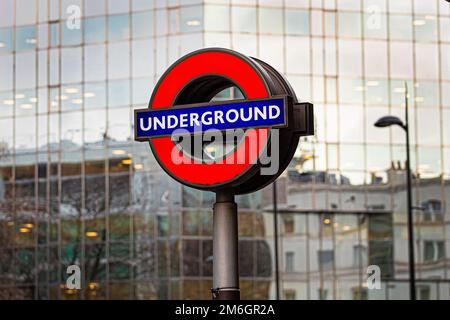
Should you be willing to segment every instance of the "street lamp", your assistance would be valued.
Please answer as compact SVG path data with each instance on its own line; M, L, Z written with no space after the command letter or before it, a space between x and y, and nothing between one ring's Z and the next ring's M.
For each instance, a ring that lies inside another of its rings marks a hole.
M405 124L398 117L392 116L385 116L376 121L374 125L379 128L392 126L393 125L398 125L405 131L406 137L406 158L407 156L406 164L407 186L407 215L408 237L409 265L410 291L410 300L416 300L416 288L414 258L414 233L412 207L411 173L410 164L409 126L408 115L408 92L406 82L405 85Z

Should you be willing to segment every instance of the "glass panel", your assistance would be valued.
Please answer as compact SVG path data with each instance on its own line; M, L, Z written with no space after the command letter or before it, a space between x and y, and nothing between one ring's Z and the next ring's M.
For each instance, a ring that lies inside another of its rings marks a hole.
M12 28L0 28L0 53L7 52L9 52L13 50L13 41L12 36L13 38L13 32Z
M110 107L128 105L130 102L130 87L129 80L117 80L109 82L108 93L108 102Z
M210 5L206 5L204 11L205 9L205 31L230 31L230 7L228 6Z
M36 38L36 27L34 26L26 26L22 27L16 27L16 49L17 51L34 49L36 46L37 41Z
M66 23L61 25L62 37L62 45L77 45L81 43L82 39L82 35L81 28L74 28L76 27L69 28Z
M127 108L113 109L108 112L108 133L109 137L115 141L129 141L131 137L131 115L130 110L127 106Z
M415 16L413 23L415 30L415 39L419 41L427 41L425 42L437 41L438 32L437 27L437 18L434 16Z
M86 43L103 42L105 39L105 33L106 35L105 26L106 21L105 17L97 17L93 18L88 18L84 20L85 25L85 29L84 40ZM112 33L112 30L108 31Z
M2 71L2 75L0 78L0 90L12 90L13 88L13 56L11 55L1 55L0 58L0 68Z
M341 36L356 37L360 37L361 35L361 17L360 13L340 12L338 14L338 19L339 23L338 25L339 31L339 35Z
M256 8L247 7L233 6L232 9L232 30L235 32L256 32Z
M99 45L89 45L84 47L84 73L85 81L105 80L106 74L106 59L105 44Z
M364 14L364 36L367 38L385 39L387 35L387 19L386 15L376 10L371 12Z
M343 105L339 107L340 131L340 140L343 142L363 142L363 108L360 106L347 106Z
M82 52L81 48L64 48L61 52L61 62L62 80L61 78L62 83L73 83L81 81L82 65Z
M407 15L399 15L391 14L389 18L390 24L390 38L396 40L396 39L403 40L411 40L412 38L412 17Z
M123 15L119 15L109 16L108 19L108 40L113 41L124 40L129 38L129 15L125 14Z
M121 42L119 43L112 43L108 45L108 77L111 79L116 79L125 78L129 77L130 71L130 59L129 50L130 50L128 42Z
M259 13L259 17L258 21L259 25L259 32L264 33L277 34L281 34L283 31L283 12L281 9L273 8L260 8Z
M84 88L85 108L98 108L105 107L106 105L106 92L105 83L103 82L98 82L94 83L86 83Z
M203 30L203 8L200 6L191 6L189 7L181 7L180 12L180 30L182 33L197 32Z
M361 76L362 72L362 47L360 41L350 40L339 40L339 68L341 75Z
M309 12L305 10L286 9L285 16L286 22L285 31L287 34L298 35L309 35L310 31L309 24L310 26L309 17Z
M364 155L364 150L362 145L352 145L340 144L340 160L341 168L345 170L365 170Z
M132 20L132 30L133 38L150 37L153 35L153 12L149 11L150 12L145 12L133 13Z

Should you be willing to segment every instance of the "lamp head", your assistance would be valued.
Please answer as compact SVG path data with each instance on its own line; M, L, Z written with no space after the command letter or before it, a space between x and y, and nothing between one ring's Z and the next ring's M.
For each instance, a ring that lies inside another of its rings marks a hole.
M401 120L397 117L393 116L386 116L382 117L375 122L374 126L379 127L388 127L394 125L398 125L403 128L405 127L405 126Z

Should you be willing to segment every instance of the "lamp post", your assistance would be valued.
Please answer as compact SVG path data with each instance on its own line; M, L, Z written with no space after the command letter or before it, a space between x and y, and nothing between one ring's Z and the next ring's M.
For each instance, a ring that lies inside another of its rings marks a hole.
M409 131L408 108L408 90L405 82L405 124L398 117L392 116L385 116L377 120L374 125L377 127L388 127L394 125L398 125L405 131L406 137L406 154L407 158L406 163L407 187L407 218L408 240L409 262L410 293L410 300L416 300L416 292L415 269L414 246L414 233L413 218L412 195L411 180L410 157Z

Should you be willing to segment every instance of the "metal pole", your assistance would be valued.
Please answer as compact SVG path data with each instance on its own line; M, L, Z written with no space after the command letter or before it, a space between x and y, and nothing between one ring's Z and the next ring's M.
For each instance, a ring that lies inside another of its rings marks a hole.
M234 201L234 195L229 192L216 192L216 202L213 207L213 287L211 290L213 300L240 300L238 260L238 228L237 205Z
M407 185L407 209L408 239L409 261L409 267L410 289L410 300L416 300L416 292L415 269L415 264L414 241L414 232L412 202L412 188L411 179L410 156L409 130L408 107L408 94L407 85L405 82L405 121L406 143L406 149L407 159L406 163Z
M279 263L278 242L278 220L277 199L277 186L276 179L273 183L273 211L274 221L273 219L274 227L274 248L275 270L275 280L276 300L279 300Z

